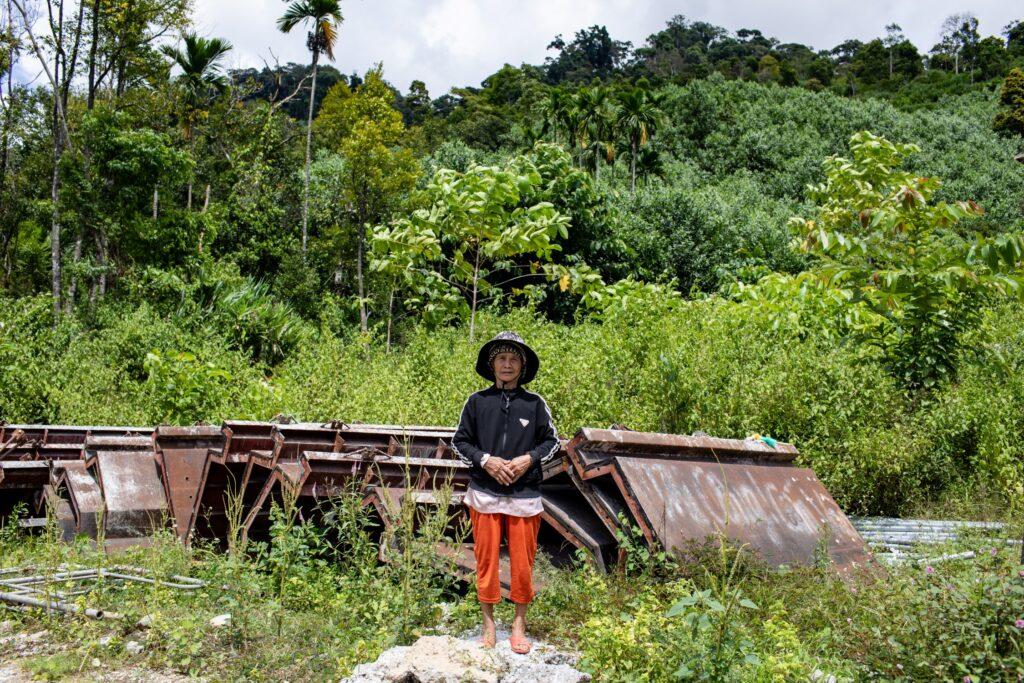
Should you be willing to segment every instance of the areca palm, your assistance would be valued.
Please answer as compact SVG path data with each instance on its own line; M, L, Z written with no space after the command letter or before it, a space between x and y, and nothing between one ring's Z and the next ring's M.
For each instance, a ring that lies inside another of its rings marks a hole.
M194 154L194 131L200 115L211 99L224 92L230 83L223 70L222 60L233 47L228 41L218 38L205 38L191 32L183 34L184 50L166 45L161 48L162 53L171 59L182 72L174 80L182 88L184 113L182 120L183 131L191 149ZM191 209L193 182L190 177L187 194L187 206Z
M657 150L651 147L647 147L640 150L638 157L637 164L638 172L647 183L651 177L664 178L665 174L665 169L664 160Z
M302 220L302 253L304 259L306 254L308 227L310 168L311 155L312 123L316 92L317 67L320 53L324 53L330 60L334 61L334 47L337 40L339 24L344 20L340 9L340 0L297 0L291 4L277 22L278 29L286 34L301 24L310 24L312 29L308 34L307 45L312 54L311 69L312 80L307 122Z
M541 135L551 134L557 142L560 133L565 133L567 139L571 145L572 135L572 103L569 96L563 91L559 89L553 89L548 92L548 96L538 104L537 109L541 122Z
M617 119L618 126L629 137L631 153L631 192L635 193L636 181L636 165L639 148L646 144L665 117L660 108L660 99L651 95L643 88L635 87L622 93L619 98L620 107Z
M580 147L588 152L588 156L593 158L595 180L599 180L601 159L611 164L615 157L615 127L617 111L607 88L600 86L582 89L574 99L577 113L577 136Z

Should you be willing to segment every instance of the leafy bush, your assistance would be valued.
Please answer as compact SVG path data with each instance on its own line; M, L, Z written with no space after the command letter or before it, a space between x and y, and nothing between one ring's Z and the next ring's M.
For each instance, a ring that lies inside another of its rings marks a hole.
M193 354L185 352L162 352L155 350L147 354L145 364L148 388L152 391L154 408L160 417L160 423L179 424L188 421L191 416L199 414L208 414L211 408L219 404L226 382L231 377L228 373L208 362L202 363Z
M743 170L752 173L769 196L801 202L807 185L822 180L821 161L828 156L842 153L850 136L860 130L920 145L922 151L911 159L910 170L919 175L941 177L946 181L937 201L971 198L986 208L986 215L977 221L988 234L1020 229L1024 224L1019 199L1024 191L1024 167L1014 162L1015 142L1001 138L990 127L996 111L996 94L978 92L944 99L941 106L908 114L878 99L854 100L830 93L769 86L712 76L681 87L665 87L666 107L672 125L662 132L662 142L680 159L692 161L715 180Z
M846 637L860 648L861 669L867 677L897 681L938 680L988 681L993 680L1014 681L1024 676L1024 570L992 548L980 548L980 560L962 567L949 563L934 567L920 566L896 572L885 581L869 587L860 600Z
M721 282L745 267L765 266L774 270L791 271L800 267L801 260L789 248L790 238L785 228L785 220L793 211L788 202L771 199L753 176L743 173L711 182L685 174L667 185L641 189L632 197L619 200L618 207L622 214L621 238L637 253L637 262L633 267L640 277L650 279L675 278L682 292L717 290Z
M266 283L247 280L236 285L222 281L215 282L211 297L211 311L219 327L227 332L237 345L247 350L255 361L273 365L284 359L292 349L302 342L310 334L307 325L287 305L277 301L270 296L269 287Z

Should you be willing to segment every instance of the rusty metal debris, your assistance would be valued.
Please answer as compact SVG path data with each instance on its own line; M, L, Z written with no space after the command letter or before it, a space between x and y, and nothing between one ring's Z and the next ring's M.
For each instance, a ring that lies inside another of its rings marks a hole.
M326 500L345 494L358 494L382 532L396 527L403 504L436 510L444 489L453 530L466 521L461 499L468 485L468 466L452 454L452 428L346 423L292 423L228 421L219 426L138 428L13 425L0 426L0 517L9 516L18 502L38 518L45 507L54 510L63 535L105 536L108 547L145 542L155 531L169 526L184 543L205 539L226 544L230 529L252 540L268 537L271 506L289 501L301 520L318 520ZM790 444L585 427L563 446L562 454L544 465L541 542L556 559L566 560L582 550L604 571L621 559L620 538L634 534L652 546L683 552L689 544L722 537L759 553L770 565L813 564L825 555L843 571L872 561L863 540L810 469L795 466L797 450ZM473 572L472 544L463 542L437 549L464 573Z
M616 532L624 520L650 544L681 551L692 543L719 536L758 552L771 565L812 564L822 550L842 569L866 565L871 559L861 538L812 471L792 465L798 451L791 445L781 443L774 447L757 440L736 440L614 430L582 429L566 446L567 455L578 481L592 488L588 494L609 530Z

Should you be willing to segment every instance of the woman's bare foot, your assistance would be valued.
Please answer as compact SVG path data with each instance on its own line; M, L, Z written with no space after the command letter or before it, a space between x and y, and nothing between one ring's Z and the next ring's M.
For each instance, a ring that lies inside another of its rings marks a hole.
M481 645L485 648L493 648L496 643L496 624L494 618L494 606L491 604L481 603L482 621L482 634Z
M527 626L526 622L527 604L515 604L515 614L512 626L512 631L510 639L511 646L513 651L519 654L526 654L531 649L531 644L526 638L526 632Z

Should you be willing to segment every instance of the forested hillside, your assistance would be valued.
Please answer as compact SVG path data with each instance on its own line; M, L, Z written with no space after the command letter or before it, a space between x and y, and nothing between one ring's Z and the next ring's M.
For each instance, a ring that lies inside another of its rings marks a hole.
M741 436L756 432L795 442L846 510L889 514L960 498L1019 504L1024 492L1024 319L1020 307L1024 221L1024 72L1024 22L985 38L971 14L948 18L935 47L913 46L894 25L879 39L819 49L677 18L635 50L598 25L555 40L544 64L503 67L479 84L433 98L420 80L403 92L387 81L386 65L348 77L331 56L348 29L335 3L299 3L282 9L281 40L299 40L312 29L310 63L227 71L230 43L194 33L188 0L115 4L48 0L54 21L25 22L45 9L25 0L0 3L3 88L0 212L0 419L12 422L149 423L273 417L451 424L475 379L469 362L481 337L513 327L535 342L545 364L535 386L548 397L561 432L617 421L635 428ZM12 65L30 57L46 66L40 81L17 84Z

